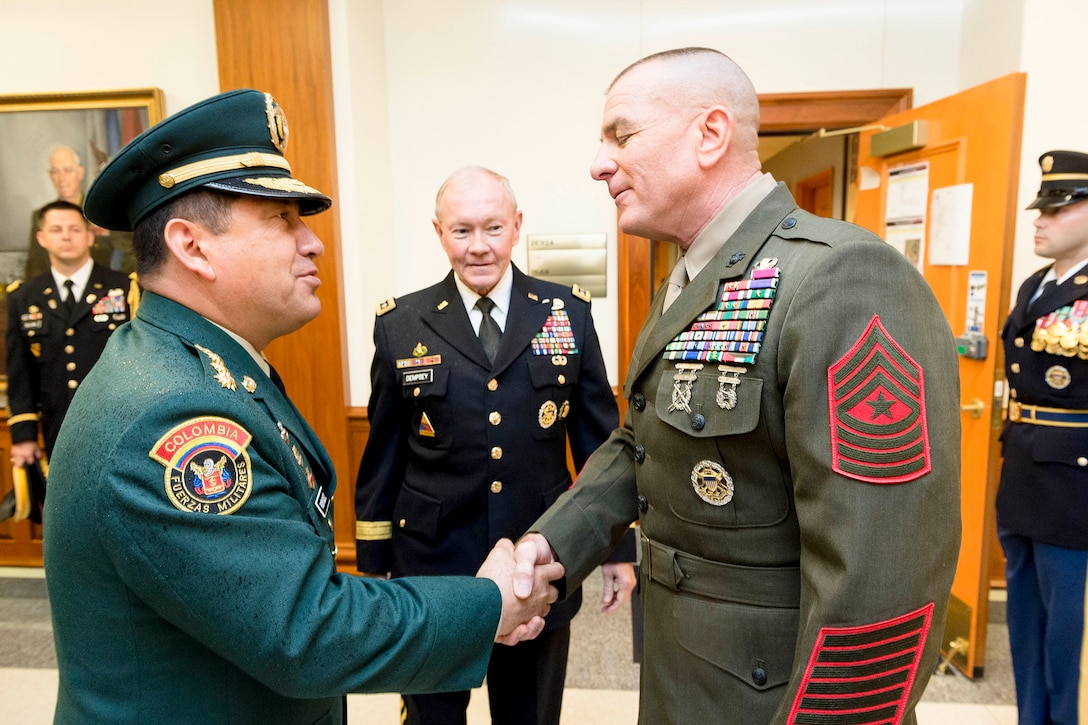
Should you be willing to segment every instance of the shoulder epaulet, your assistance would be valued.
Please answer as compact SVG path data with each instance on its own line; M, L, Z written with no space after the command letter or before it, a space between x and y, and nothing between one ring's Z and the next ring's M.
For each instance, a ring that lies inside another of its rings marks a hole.
M141 293L138 281L138 276L136 272L129 273L130 287L127 295L127 299L129 306L130 317L134 317L140 303Z
M10 294L17 290L22 284L22 279L16 280L10 283L6 287L6 293Z
M591 302L591 293L587 290L583 288L576 284L574 284L571 291L574 296L579 298L586 302Z
M391 296L390 297L378 304L376 310L376 316L379 317L393 310L396 306L395 297Z

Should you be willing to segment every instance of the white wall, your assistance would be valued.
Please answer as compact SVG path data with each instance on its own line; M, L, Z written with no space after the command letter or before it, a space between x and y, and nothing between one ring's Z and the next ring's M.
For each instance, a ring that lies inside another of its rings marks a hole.
M164 91L167 115L218 92L218 75L212 0L96 0L92 4L82 0L0 0L0 94L108 90L132 88L157 87Z
M588 177L606 86L623 67L647 53L682 45L710 45L730 54L750 73L760 93L910 87L917 106L1017 69L1029 72L1020 198L1026 206L1038 184L1037 155L1052 148L1088 149L1088 131L1078 122L1088 101L1075 88L1080 40L1088 23L1088 2L1062 0L664 0L329 0L334 58L343 268L352 405L366 405L374 304L391 294L402 294L438 280L449 268L430 227L434 191L451 169L473 162L490 166L511 177L525 216L524 233L605 232L609 239L609 293L593 305L611 374L616 381L615 212L603 186ZM169 114L218 91L212 0L35 0L0 0L0 93L80 91L155 86L164 89ZM1041 263L1031 255L1030 212L1018 235L1015 275L1021 278ZM514 261L524 266L525 247L518 246Z
M392 294L402 294L438 281L449 269L430 225L435 191L450 170L469 163L486 165L510 177L525 215L523 233L604 232L609 239L608 296L594 301L594 311L612 383L616 384L617 328L614 206L602 185L589 179L588 167L595 152L605 88L619 71L645 54L683 45L709 45L733 56L748 72L761 93L912 86L916 105L957 91L962 5L961 0L842 0L814 3L809 0L766 0L756 3L734 0L431 0L330 0L333 7L347 2L348 31L333 34L345 77L361 70L371 82L352 86L353 108L364 116L380 111L387 93L388 135L362 130L371 120L357 118L338 128L338 143L350 134L356 147L388 148L391 230L382 210L367 209L365 194L341 198L341 218L355 214L361 251L354 267L344 266L345 284L362 291L348 309L352 405L366 405L374 304ZM385 47L385 78L372 75L374 44ZM357 165L355 178L378 178L386 169ZM525 268L524 243L515 249L514 262ZM373 36L378 23L384 26L384 41Z
M1019 192L1019 208L1013 268L1013 300L1020 282L1034 271L1050 261L1036 256L1033 251L1033 222L1038 212L1022 210L1035 198L1040 182L1039 157L1048 150L1064 149L1088 152L1088 99L1083 92L1082 68L1084 63L1083 40L1088 29L1088 4L1080 0L1023 0L1025 8L1019 69L1028 73Z

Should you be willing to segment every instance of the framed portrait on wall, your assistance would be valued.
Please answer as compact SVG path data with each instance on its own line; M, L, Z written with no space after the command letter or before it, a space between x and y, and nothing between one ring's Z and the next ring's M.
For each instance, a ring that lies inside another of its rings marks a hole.
M147 88L75 93L0 95L0 308L0 325L6 327L6 286L14 281L33 277L48 271L48 257L36 241L36 213L44 204L63 199L82 205L83 196L104 165L130 140L164 117L164 101L161 89ZM134 265L130 235L94 227L96 238L92 254L97 262L129 273ZM0 367L0 373L6 377L6 367Z

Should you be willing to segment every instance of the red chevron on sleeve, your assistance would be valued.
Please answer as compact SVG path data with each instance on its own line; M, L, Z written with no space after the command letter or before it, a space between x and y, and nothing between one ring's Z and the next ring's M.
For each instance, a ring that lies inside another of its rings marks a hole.
M840 474L871 483L901 483L919 478L931 470L922 368L901 348L882 325L878 316L874 316L863 334L850 351L828 369L828 381L832 468Z
M931 623L934 608L933 603L896 618L863 626L847 628L821 628L787 721L791 725L813 725L819 723L849 723L853 725L890 725L901 722L907 701L912 688Z

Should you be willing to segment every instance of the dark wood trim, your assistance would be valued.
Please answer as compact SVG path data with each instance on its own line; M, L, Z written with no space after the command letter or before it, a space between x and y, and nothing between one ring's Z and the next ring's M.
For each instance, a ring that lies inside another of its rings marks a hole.
M834 130L869 124L889 115L912 108L912 89L884 89L867 91L838 91L760 95L761 135L808 133L821 129ZM651 280L651 242L643 238L630 236L617 229L618 367L621 384L625 379L634 345L647 313L653 292Z

